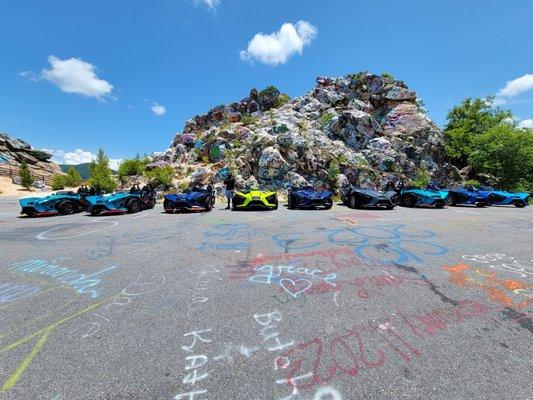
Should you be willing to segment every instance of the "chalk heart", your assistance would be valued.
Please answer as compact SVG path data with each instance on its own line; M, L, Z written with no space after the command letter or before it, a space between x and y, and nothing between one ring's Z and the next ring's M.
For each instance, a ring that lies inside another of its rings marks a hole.
M279 281L279 285L287 292L292 296L295 297L309 289L313 285L309 280L303 279L294 280L287 278L283 278Z

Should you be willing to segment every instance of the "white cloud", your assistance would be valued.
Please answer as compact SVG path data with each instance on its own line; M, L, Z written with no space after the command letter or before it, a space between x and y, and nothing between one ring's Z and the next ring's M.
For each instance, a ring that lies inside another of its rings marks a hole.
M67 152L63 150L43 149L42 150L47 152L53 154L52 161L58 164L72 165L76 165L85 163L89 163L96 160L96 155L89 151L78 149L72 152ZM109 165L112 170L117 170L119 166L123 159L109 159Z
M533 74L526 74L511 81L507 81L505 86L497 93L496 98L494 102L495 105L502 105L506 103L508 99L519 95L525 92L533 90Z
M195 0L196 5L197 4L201 4L199 3L206 5L209 9L214 10L215 10L218 5L220 4L220 0Z
M521 128L533 129L533 119L525 119L520 122L518 126Z
M281 64L285 64L292 55L297 54L302 54L304 46L310 44L316 36L318 32L317 28L305 21L299 21L294 25L291 23L284 23L278 31L270 34L258 33L249 42L247 49L240 52L240 59L253 62L252 61L256 60L263 63L274 66Z
M102 100L110 96L114 87L108 82L99 78L96 74L97 66L77 58L61 59L53 55L47 57L51 65L49 69L42 69L40 77L54 84L62 91L68 93L73 93L88 97L93 97ZM30 74L30 70L19 73L23 76Z
M153 102L151 106L151 110L155 115L160 116L164 115L166 112L166 107L155 102Z
M21 77L30 81L34 81L33 82L37 81L41 79L40 76L33 71L22 71L18 73Z

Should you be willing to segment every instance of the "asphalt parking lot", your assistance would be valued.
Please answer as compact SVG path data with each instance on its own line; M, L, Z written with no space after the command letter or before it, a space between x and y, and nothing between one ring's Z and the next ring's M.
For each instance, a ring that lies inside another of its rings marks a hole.
M393 211L353 210L336 204L330 211L306 211L228 212L218 203L212 212L165 215L161 206L135 215L91 217L84 214L47 218L21 218L16 200L0 199L0 399L114 399L277 399L335 400L362 399L533 399L532 329L533 208L518 209L513 207L422 209L397 208Z

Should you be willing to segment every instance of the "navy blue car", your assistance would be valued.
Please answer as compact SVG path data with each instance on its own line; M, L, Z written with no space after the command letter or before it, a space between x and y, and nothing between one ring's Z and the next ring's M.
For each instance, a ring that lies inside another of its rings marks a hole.
M462 187L454 189L443 189L438 191L450 206L469 205L473 205L477 207L484 207L490 205L490 201L488 195L481 193L477 191Z
M526 207L529 203L530 194L522 192L517 193L513 193L502 190L496 190L492 188L484 188L480 189L473 189L477 194L484 196L489 200L491 205L512 205L516 207L521 208Z
M288 209L311 209L318 208L331 209L333 202L332 197L333 193L327 190L319 191L310 186L299 188L291 188L288 193Z
M183 211L211 211L215 203L215 192L210 185L206 188L195 187L186 190L182 193L170 194L165 195L163 204L165 212L172 213Z

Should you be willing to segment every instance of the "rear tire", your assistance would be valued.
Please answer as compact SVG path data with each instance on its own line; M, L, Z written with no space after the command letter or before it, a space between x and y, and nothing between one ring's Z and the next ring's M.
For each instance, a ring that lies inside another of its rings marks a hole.
M74 203L73 202L69 200L65 200L58 204L57 209L58 212L62 215L66 215L73 214L75 211L76 207Z
M278 208L278 201L277 196L274 201L274 206L273 210L277 210Z
M401 199L402 206L403 204L405 207L409 207L411 208L415 207L416 203L416 201L415 197L411 196L406 196Z
M518 208L524 208L526 205L526 203L522 201L517 200L516 199L513 203L514 206Z
M292 196L289 196L288 199L288 208L291 209L291 210L295 208L293 202Z
M133 198L129 200L126 206L127 210L128 213L131 214L137 213L140 211L141 211L142 206L140 201L136 198Z
M208 213L209 212L212 210L212 206L213 206L211 197L208 197L206 200L205 209Z
M92 217L93 216L97 216L101 213L101 209L99 208L93 208L90 213Z

